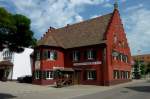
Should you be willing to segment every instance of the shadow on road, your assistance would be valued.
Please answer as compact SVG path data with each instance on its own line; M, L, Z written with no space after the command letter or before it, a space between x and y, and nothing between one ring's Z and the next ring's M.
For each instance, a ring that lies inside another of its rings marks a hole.
M150 86L133 86L135 87L131 86L133 87L124 87L135 91L142 92L150 92Z
M10 94L0 93L0 99L9 99L17 97Z

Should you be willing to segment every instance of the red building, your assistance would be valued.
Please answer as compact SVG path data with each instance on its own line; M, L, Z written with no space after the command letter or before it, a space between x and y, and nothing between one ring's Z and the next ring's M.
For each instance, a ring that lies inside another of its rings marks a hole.
M130 63L131 58L130 49L128 45L126 36L120 16L118 9L118 5L116 4L113 6L115 7L113 12L99 17L78 23L72 25L68 25L62 28L56 29L51 27L42 38L38 41L38 45L35 49L33 61L33 76L34 74L33 83L35 84L39 84L43 85L48 84L52 84L55 82L54 75L53 71L58 70L62 71L65 73L70 74L74 84L83 84L106 85L111 85L119 83L124 82L130 81L131 61Z

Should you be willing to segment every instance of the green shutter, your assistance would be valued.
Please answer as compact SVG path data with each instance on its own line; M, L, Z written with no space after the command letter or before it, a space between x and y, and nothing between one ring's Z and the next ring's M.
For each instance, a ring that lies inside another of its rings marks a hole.
M89 51L84 51L84 59L87 59L87 52Z
M95 50L93 50L93 58L96 59L97 59L97 51Z
M80 60L80 53L81 52L77 51L77 60Z
M43 52L43 59L47 59L48 57L48 52L49 51L45 50Z
M55 50L54 55L54 60L57 60L57 52Z

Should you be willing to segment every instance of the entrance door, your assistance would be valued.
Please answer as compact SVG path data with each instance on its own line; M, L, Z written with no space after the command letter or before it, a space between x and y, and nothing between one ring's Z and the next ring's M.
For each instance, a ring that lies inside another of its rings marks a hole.
M81 78L81 71L77 70L79 71L75 71L74 78L74 84L80 84Z
M0 82L4 76L4 69L0 69Z

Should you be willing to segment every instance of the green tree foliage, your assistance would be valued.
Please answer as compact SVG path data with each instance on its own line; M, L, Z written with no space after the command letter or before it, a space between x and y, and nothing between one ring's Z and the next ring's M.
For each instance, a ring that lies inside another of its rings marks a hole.
M145 75L145 63L144 65L141 61L139 65L140 65L140 73L141 75Z
M140 70L138 61L135 61L134 68L134 73L133 71L134 78L137 78L135 79L140 78Z
M0 50L1 50L6 47L10 49L12 51L18 52L23 51L23 47L35 46L34 45L36 44L36 40L33 36L34 33L31 31L30 27L31 21L26 16L18 14L12 14L8 12L3 8L0 8Z
M134 68L134 72L133 73L135 78L139 78L143 76L144 76L146 71L145 72L146 68L145 70L145 64L143 62L139 61L135 61Z

